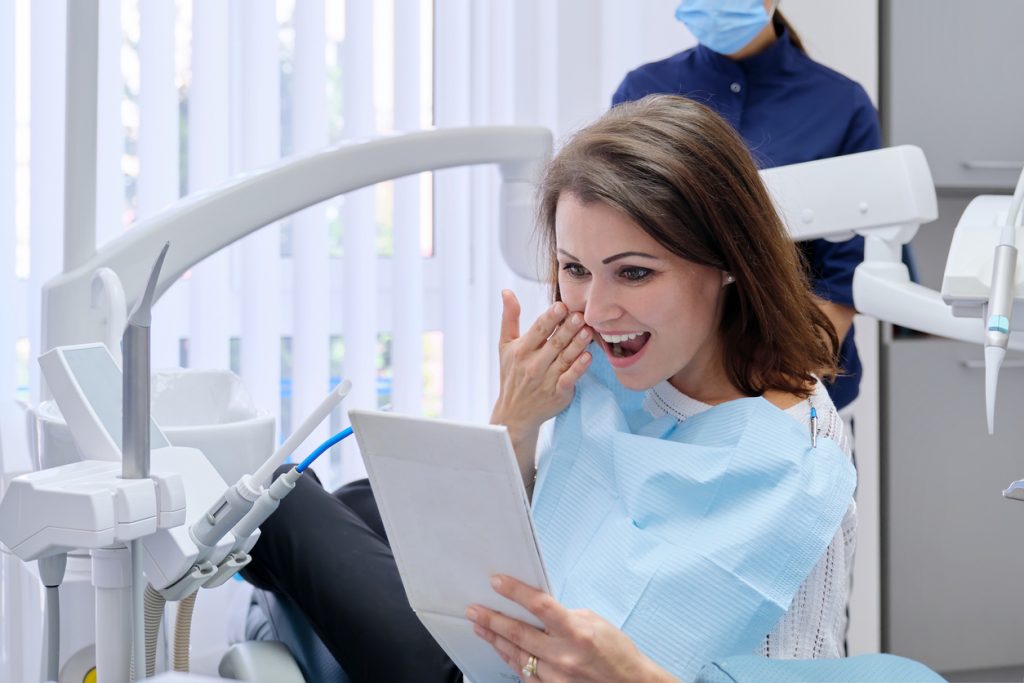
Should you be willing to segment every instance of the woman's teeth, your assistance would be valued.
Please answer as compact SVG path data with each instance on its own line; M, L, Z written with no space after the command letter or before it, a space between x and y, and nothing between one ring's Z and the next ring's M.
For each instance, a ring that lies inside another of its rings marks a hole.
M645 344L649 335L645 332L638 332L619 335L601 334L602 339L607 343L612 356L617 357L628 357L633 355L639 351Z
M632 333L620 335L611 335L601 334L603 340L610 344L615 344L634 339L644 333L638 332L636 333Z

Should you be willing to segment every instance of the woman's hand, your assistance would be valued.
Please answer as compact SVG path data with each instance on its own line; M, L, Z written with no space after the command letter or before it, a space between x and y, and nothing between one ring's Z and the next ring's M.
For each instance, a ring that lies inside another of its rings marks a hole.
M514 445L523 442L532 435L534 441L541 425L567 407L573 398L575 385L589 365L592 356L585 350L593 334L584 323L582 314L577 312L570 314L564 302L555 302L521 337L519 332L520 304L512 291L502 290L503 310L499 342L500 392L492 414L491 423L507 425Z
M658 683L679 682L674 677L640 652L624 633L590 610L568 610L549 595L507 576L496 576L491 580L496 592L523 606L545 625L544 631L479 605L470 606L466 611L466 617L474 622L474 632L489 643L509 666L524 675L531 656L536 657L535 672L530 675L541 683L586 682L617 683Z

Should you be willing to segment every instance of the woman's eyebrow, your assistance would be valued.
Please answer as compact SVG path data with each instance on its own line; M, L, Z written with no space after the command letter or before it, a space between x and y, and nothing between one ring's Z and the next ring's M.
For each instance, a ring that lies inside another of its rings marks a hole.
M657 259L658 257L647 253L630 251L610 256L602 260L602 264L608 264L621 259L629 257L639 257L653 259ZM579 259L563 249L557 248L558 253L569 259L575 261L579 261Z
M621 259L629 257L637 257L653 259L657 259L658 257L647 253L630 251L628 252L623 252L606 258L602 260L602 264L608 264Z

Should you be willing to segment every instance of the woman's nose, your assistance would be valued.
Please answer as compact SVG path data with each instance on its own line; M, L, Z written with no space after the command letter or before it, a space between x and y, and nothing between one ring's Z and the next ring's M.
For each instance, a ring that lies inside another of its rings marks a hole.
M594 327L600 327L604 324L615 320L621 316L621 308L608 288L595 283L591 285L587 294L584 310L584 319L587 325Z

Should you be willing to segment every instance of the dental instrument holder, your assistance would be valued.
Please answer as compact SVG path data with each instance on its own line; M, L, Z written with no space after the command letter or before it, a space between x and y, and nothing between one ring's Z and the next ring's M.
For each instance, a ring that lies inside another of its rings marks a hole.
M277 508L280 501L294 489L295 483L302 474L295 467L280 476L264 489L251 508L232 530L236 540L226 559L218 568L217 574L206 582L205 587L212 588L222 584L251 561L250 551L255 544L255 539L252 534Z
M151 376L150 349L151 312L160 271L169 247L169 241L163 247L152 269L145 289L131 314L122 339L123 367L122 474L125 479L148 477L150 468L150 380ZM245 513L251 506L233 487L227 489L221 498L189 531L199 551L194 565L180 580L160 591L167 600L179 600L196 591L217 572L217 568L209 559L219 540ZM142 547L133 541L132 548L134 573L136 549ZM133 609L133 619L140 619L141 602L137 609ZM132 633L139 634L142 625L136 623Z
M129 317L122 339L123 368L122 381L123 388L122 451L122 474L124 478L133 479L149 477L150 461L150 339L151 313L158 277L169 247L168 241L161 250L152 268L144 291Z
M127 479L146 479L150 473L150 428L151 396L150 328L152 317L151 313L159 274L169 248L169 242L165 242L150 272L146 287L129 317L122 339L123 370L122 379L122 478ZM145 642L143 550L141 540L130 541L132 579L131 584L131 635L133 671L136 679L145 676L146 668ZM102 627L97 616L97 630Z

